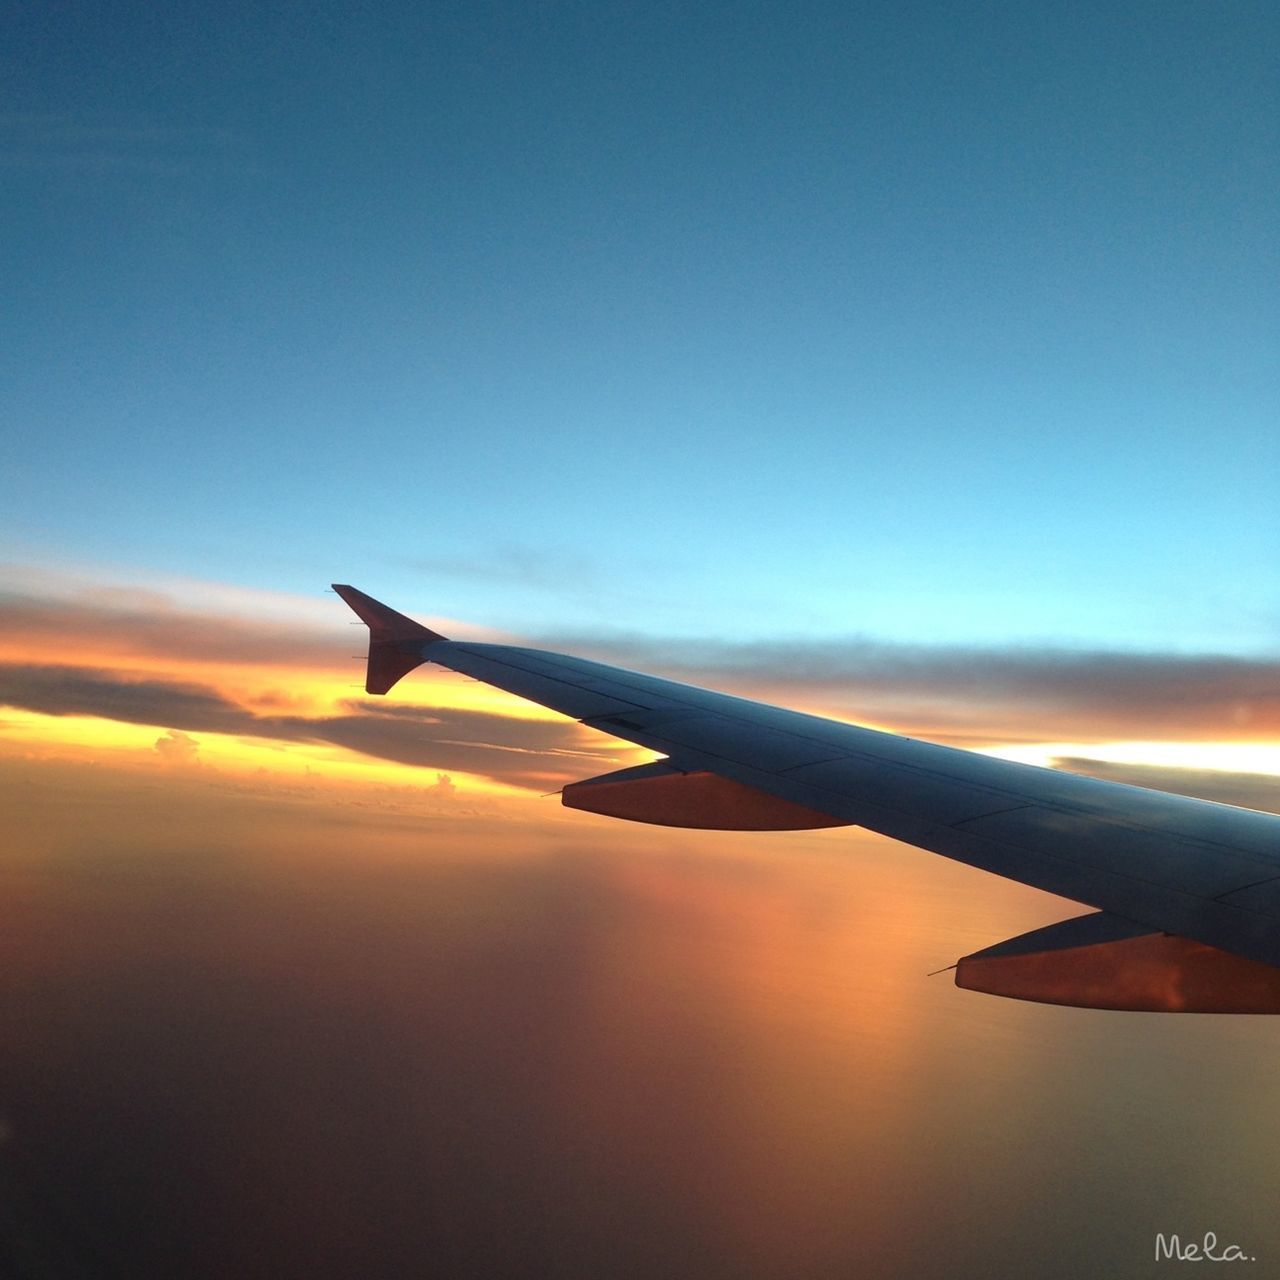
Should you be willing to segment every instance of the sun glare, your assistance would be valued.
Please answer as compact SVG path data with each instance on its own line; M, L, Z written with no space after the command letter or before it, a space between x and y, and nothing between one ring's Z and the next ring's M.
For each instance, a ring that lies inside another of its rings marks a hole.
M1005 759L1043 766L1051 766L1055 760L1079 758L1124 765L1138 765L1280 776L1280 744L1247 742L1168 742L1132 740L1104 743L1055 742L989 748L984 753Z

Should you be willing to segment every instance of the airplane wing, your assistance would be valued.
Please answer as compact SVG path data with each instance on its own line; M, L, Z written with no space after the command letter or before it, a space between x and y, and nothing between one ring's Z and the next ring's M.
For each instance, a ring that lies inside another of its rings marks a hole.
M399 677L423 662L438 663L662 754L664 760L568 785L561 796L566 806L660 825L758 830L855 825L1096 908L1093 912L999 944L957 962L956 985L1020 998L1090 1007L1205 1012L1280 1012L1280 816L1021 764L780 708L584 659L515 646L447 640L345 584L333 588L371 628L368 692L385 693Z

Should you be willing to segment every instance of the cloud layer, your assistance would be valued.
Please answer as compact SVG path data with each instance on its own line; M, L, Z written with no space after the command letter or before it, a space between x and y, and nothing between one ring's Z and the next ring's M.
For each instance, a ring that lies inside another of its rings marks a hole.
M52 600L10 591L0 600L0 704L50 716L91 716L186 734L217 733L257 740L324 743L414 767L475 774L541 791L610 766L609 745L567 722L516 720L505 714L336 697L320 708L301 708L285 695L292 672L324 687L326 670L335 673L335 694L365 638L336 606L332 627L194 613L148 593L111 593L91 599ZM950 741L1167 739L1259 741L1280 736L1280 661L1268 658L1016 648L1005 650L888 645L865 639L752 643L581 635L534 638L530 642L772 701L832 712ZM169 759L192 755L171 747Z
M329 743L381 759L434 770L473 773L517 786L546 789L611 765L609 755L583 748L581 730L571 722L531 721L454 709L389 708L387 712L365 701L342 703L343 714L313 717L257 715L207 686L157 679L136 679L106 670L71 667L0 664L0 704L51 716L93 716L134 724L158 725L185 736L199 731L280 741Z
M338 665L348 651L336 626L327 632L308 625L291 626L275 621L261 621L181 610L151 593L135 593L119 600L71 601L39 598L10 592L0 594L0 642L9 650L21 650L32 656L88 654L96 658L133 656L156 659L165 658L193 662L320 667Z
M785 691L802 701L897 724L983 734L1030 734L1042 740L1087 736L1097 737L1270 739L1280 735L1280 658L1114 652L1021 647L993 649L890 645L860 637L839 641L777 641L757 644L714 641L673 643L639 637L610 639L579 637L549 637L546 645L641 669L660 670L679 679L752 691Z

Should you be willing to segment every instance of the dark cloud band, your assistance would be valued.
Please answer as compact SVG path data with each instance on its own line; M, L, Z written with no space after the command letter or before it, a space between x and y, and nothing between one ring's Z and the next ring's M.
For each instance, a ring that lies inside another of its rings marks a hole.
M48 715L84 715L189 732L200 731L279 741L326 742L378 758L428 769L474 773L510 784L545 790L609 764L609 757L584 751L579 729L570 722L528 721L464 710L396 708L394 714L383 714L365 704L351 703L351 714L324 717L258 716L206 686L155 679L134 679L108 671L64 666L0 665L0 704Z

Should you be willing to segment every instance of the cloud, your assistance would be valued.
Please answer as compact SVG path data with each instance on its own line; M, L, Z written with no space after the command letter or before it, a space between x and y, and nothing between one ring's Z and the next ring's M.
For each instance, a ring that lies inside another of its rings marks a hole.
M437 710L418 716L404 714L409 708L399 708L393 714L359 714L301 721L262 720L259 724L297 726L306 736L374 756L424 768L480 774L514 785L545 790L589 774L617 767L607 750L597 753L582 749L582 731L572 722L529 721L468 711Z
M1136 653L1021 647L1005 649L892 645L857 636L846 640L745 642L707 641L680 642L638 637L548 637L545 645L644 670L661 670L675 678L760 695L783 693L871 718L972 732L980 726L1046 738L1083 736L1272 738L1280 731L1280 658Z
M215 584L184 584L183 594L199 594L202 606L192 608L170 593L146 588L54 580L43 592L35 572L0 562L0 647L49 660L98 661L107 658L171 659L182 662L320 669L348 669L350 656L364 649L367 633L336 595L278 596L269 593L238 591ZM499 639L498 634L435 615L422 616L444 634Z
M570 721L532 721L457 709L390 708L386 713L371 703L351 702L343 705L350 713L330 716L258 716L207 686L159 679L137 679L104 670L71 667L0 664L0 704L52 716L83 715L185 731L201 731L288 742L325 742L377 758L445 773L452 771L477 774L513 785L542 790L614 766L611 755L582 748L583 731Z
M10 592L0 594L0 643L32 653L68 655L74 652L93 654L95 658L133 656L231 664L327 667L340 666L352 643L336 629L325 630L302 624L195 613L175 608L166 598L147 591L122 598L115 592L93 601L54 600ZM363 636L353 642L363 646Z
M76 715L93 716L131 723L228 733L243 732L242 725L253 720L252 715L207 686L156 679L134 679L110 671L64 666L37 666L0 663L0 704L53 716Z
M170 730L155 742L154 749L166 763L182 765L191 764L197 762L199 746L197 740L185 733L175 730Z
M457 788L448 774L444 773L438 773L436 783L425 789L438 798L446 800L451 800L457 797Z
M547 635L526 642L789 705L808 706L951 741L985 738L1050 740L1129 737L1261 739L1280 735L1280 657L1090 651L1045 647L973 648L888 644L863 636L821 640L780 638L772 641L681 640L635 635ZM41 662L112 664L125 659L142 668L166 661L338 671L364 646L364 635L337 613L332 624L191 611L154 592L99 591L91 598L49 600L21 591L0 592L0 641L11 654L38 655ZM282 711L290 700L276 697Z
M41 599L27 583L0 594L0 641L10 661L0 665L0 702L50 715L90 715L188 733L214 732L251 738L330 743L386 760L443 772L471 772L541 790L610 766L609 746L593 753L589 733L570 724L359 699L342 702L333 714L304 714L315 700L290 695L290 673L348 670L350 655L364 648L363 630L348 626L340 606L327 627L303 600L299 622L281 615L252 618L181 607L169 596L150 591L96 589L92 597ZM913 735L961 743L1143 739L1256 741L1280 736L1280 659L1206 654L1128 653L1042 648L957 648L887 644L859 635L844 640L682 641L644 635L552 635L526 641L770 701L882 724ZM274 668L252 699L257 714L221 689L245 685L236 669ZM186 667L207 666L193 682Z

